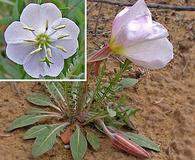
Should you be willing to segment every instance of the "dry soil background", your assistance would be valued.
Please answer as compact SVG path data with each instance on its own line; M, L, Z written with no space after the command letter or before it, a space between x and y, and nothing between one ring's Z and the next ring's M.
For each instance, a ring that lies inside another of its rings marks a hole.
M143 75L139 76L140 69L135 67L134 72L126 76L138 76L140 83L134 88L122 92L127 95L128 101L131 106L139 108L143 110L141 113L137 114L133 121L140 133L150 138L161 145L161 153L152 153L152 160L195 160L195 84L195 12L182 12L159 10L152 9L152 12L155 20L157 20L168 28L170 35L170 39L174 46L174 60L164 69L157 71L148 71L141 69ZM23 141L22 136L26 129L17 130L11 133L6 133L5 128L17 117L23 114L26 109L32 105L25 101L24 96L34 91L44 92L44 88L41 84L37 84L29 82L21 83L16 83L17 90L12 83L2 82L0 84L0 160L71 160L70 152L65 150L59 141L52 150L46 154L36 159L31 156L31 149L32 141ZM103 5L99 18L97 30L97 35L93 34L98 15L98 10L99 6L94 3L88 3L88 48L89 52L96 49L108 40L111 24L118 7L107 5ZM116 150L112 147L108 139L101 138L102 145L100 152L95 152L89 151L84 160L137 160L136 158ZM186 2L179 0L173 3L180 5L195 5L194 0ZM116 68L117 62L110 58L109 64L109 68ZM164 2L159 0L149 2ZM108 74L112 74L112 69L110 69Z

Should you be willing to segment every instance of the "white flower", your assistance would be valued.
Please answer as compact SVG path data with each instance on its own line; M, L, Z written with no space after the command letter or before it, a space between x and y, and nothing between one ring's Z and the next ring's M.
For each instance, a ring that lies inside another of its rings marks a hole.
M20 22L16 21L9 25L5 32L5 41L7 42L7 46L6 51L7 57L16 63L24 66L24 70L32 77L37 78L48 75L54 77L58 76L63 69L64 65L64 60L70 57L77 52L78 45L78 41L77 39L80 31L77 25L72 21L66 18L62 18L62 15L60 11L54 4L50 3L46 3L41 5L37 4L30 4L24 8L20 18Z
M167 29L157 22L153 21L149 10L144 0L138 0L136 4L131 7L127 7L124 9L115 17L112 28L112 36L109 45L110 48L113 53L122 55L134 62L135 64L151 69L158 69L164 67L173 57L173 47L171 43L167 40L168 33Z

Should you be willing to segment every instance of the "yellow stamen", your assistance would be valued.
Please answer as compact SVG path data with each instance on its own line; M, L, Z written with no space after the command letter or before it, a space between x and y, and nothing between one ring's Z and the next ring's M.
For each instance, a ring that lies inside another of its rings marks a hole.
M35 31L36 30L27 26L26 26L24 27L23 28L23 29L31 31Z
M46 20L46 24L45 29L47 32L48 28L48 20Z
M33 39L24 39L23 41L27 42L36 43L37 41Z
M50 58L52 57L51 49L49 48L47 48L47 53Z
M56 45L56 49L57 48L65 53L67 53L67 49L66 51L62 46L58 45Z
M58 26L53 29L57 30L62 29L66 27L66 25L60 25L62 26Z
M31 55L39 52L43 49L41 48L39 48L35 50L30 53Z
M58 37L59 40L65 38L65 37L69 37L71 35L68 34L64 34L66 35L62 35Z

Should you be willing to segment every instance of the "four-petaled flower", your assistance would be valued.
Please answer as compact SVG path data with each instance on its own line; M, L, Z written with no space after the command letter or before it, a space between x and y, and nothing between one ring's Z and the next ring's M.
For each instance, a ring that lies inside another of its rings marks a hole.
M64 60L70 57L77 52L78 45L78 41L77 39L80 31L77 25L71 20L66 18L62 18L62 15L60 11L54 4L50 3L46 3L41 5L37 4L30 4L24 8L20 18L20 22L16 21L9 25L5 32L5 40L7 43L6 53L8 58L16 63L24 66L24 70L33 78L38 78L46 76L46 75L54 77L58 76L63 69L64 65Z
M131 7L127 7L120 12L115 18L113 23L111 40L109 46L113 53L117 54L122 55L129 59L136 64L150 69L158 69L164 67L173 57L173 47L171 43L167 40L168 33L167 29L157 22L153 21L152 18L151 13L148 8L144 0L139 0Z

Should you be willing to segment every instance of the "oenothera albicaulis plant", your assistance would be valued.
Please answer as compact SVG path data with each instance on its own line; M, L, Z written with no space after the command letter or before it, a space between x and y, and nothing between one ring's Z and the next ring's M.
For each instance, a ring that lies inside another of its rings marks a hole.
M45 85L50 96L39 93L34 93L26 97L30 103L43 107L47 107L47 109L40 109L36 107L27 110L26 114L18 118L8 127L8 131L12 131L19 128L34 125L24 134L24 139L35 139L32 149L32 154L36 157L41 155L48 151L54 146L57 137L60 137L66 147L70 145L72 156L74 160L80 160L84 157L89 145L96 151L100 149L100 142L97 134L93 133L95 128L102 133L106 134L110 139L114 147L142 159L149 158L151 155L144 149L148 149L159 152L161 147L138 133L131 120L131 116L135 115L140 109L133 108L127 105L125 96L116 95L121 91L133 86L139 81L134 78L124 78L123 75L130 71L132 67L129 59L135 63L148 68L155 69L164 67L173 57L172 45L166 38L168 34L166 29L156 22L151 21L151 15L144 1L140 0L132 7L127 8L117 15L113 25L112 37L110 43L101 50L89 57L89 63L95 63L99 65L99 69L95 79L91 76L91 72L88 73L88 81L84 82L46 82ZM108 77L108 73L106 69L107 60L106 58L110 52L123 55L127 58L121 61L118 68ZM54 121L44 119L52 117L57 119ZM94 126L93 128L87 127L85 126ZM51 125L49 122L55 122ZM101 61L101 66L99 61Z
M128 59L120 65L120 67L109 80L105 80L107 77L105 62L101 68L95 85L88 82L45 82L45 85L50 96L40 93L34 93L26 97L27 101L42 108L35 107L29 108L24 115L18 118L8 127L7 131L12 131L16 129L33 125L32 127L27 130L23 137L25 140L30 139L35 139L34 143L32 146L32 155L35 157L39 156L51 150L56 142L56 138L59 137L63 141L65 149L70 146L73 159L76 160L82 160L84 157L88 146L91 146L94 151L97 151L101 148L100 141L96 132L100 130L99 134L104 133L109 137L115 147L128 153L140 158L149 158L150 154L144 149L141 147L156 151L160 151L159 145L157 145L147 138L136 133L136 129L131 121L130 117L136 114L140 110L138 109L127 106L126 101L124 97L116 98L117 93L127 88L135 85L138 81L137 79L129 78L122 78L122 73L128 72L130 68ZM124 127L128 129L125 131L121 131L116 128L123 128ZM94 126L93 128L89 129L90 126Z
M60 11L54 4L50 3L46 3L44 4L30 4L25 7L20 17L20 21L15 21L9 25L5 32L5 40L7 44L6 50L6 54L8 58L18 64L23 65L24 69L31 77L35 78L39 78L43 77L47 75L53 77L58 76L64 67L64 60L70 57L77 52L78 44L78 40L77 40L80 30L78 26L71 20L67 18L62 18L62 15Z
M168 34L167 30L164 26L157 22L153 21L150 11L147 6L144 0L139 0L131 7L126 7L119 13L118 13L113 22L111 38L108 44L107 44L98 52L89 56L88 63L90 63L104 59L111 53L125 57L134 63L140 66L151 69L159 69L165 67L166 64L172 60L173 56L173 47L167 38Z

